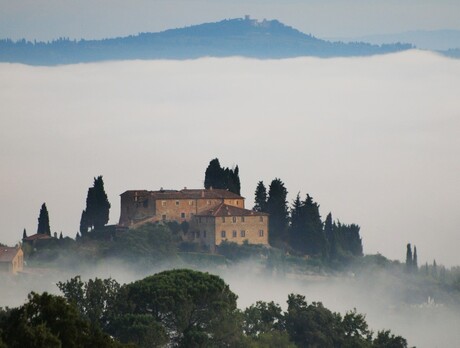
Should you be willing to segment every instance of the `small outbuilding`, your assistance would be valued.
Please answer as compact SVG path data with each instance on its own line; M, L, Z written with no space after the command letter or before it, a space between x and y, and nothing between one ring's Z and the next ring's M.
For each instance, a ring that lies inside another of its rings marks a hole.
M12 247L0 246L0 272L3 273L16 274L23 271L24 260L23 256L23 252L21 247Z

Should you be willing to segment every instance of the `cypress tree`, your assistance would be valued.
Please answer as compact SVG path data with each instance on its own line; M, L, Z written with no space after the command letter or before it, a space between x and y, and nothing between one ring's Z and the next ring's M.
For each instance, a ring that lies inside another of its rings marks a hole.
M411 272L413 265L413 259L411 245L410 243L407 244L406 257L406 261L405 266L406 264L406 270L407 272Z
M63 239L63 235L61 230L59 237L60 241L61 240Z
M319 206L308 193L307 196L303 204L305 224L305 231L304 246L307 253L312 255L323 254L324 257L325 246L325 242L326 242L323 230L323 225L319 211Z
M276 178L271 182L269 189L267 203L267 211L270 215L269 224L270 235L269 233L270 243L272 243L284 239L288 225L287 189L285 187L283 182L280 179Z
M417 249L415 245L414 246L413 261L413 265L412 265L414 273L415 272L419 271L418 270L418 264Z
M208 189L212 188L221 189L225 189L225 180L224 178L225 174L223 169L220 164L219 160L216 158L211 160L205 172L204 188Z
M259 181L256 188L255 194L255 198L253 210L257 212L267 212L267 193L266 188L263 182L264 181Z
M219 189L225 189L237 194L240 195L241 185L239 175L239 169L238 165L233 169L221 167L219 160L216 158L211 160L205 172L204 188L208 189L212 188Z
M83 235L88 232L89 224L88 218L87 215L86 210L83 210L81 216L80 224L80 228L79 230L82 235Z
M109 213L111 205L110 204L106 193L104 187L103 176L99 176L94 179L93 187L89 188L86 201L86 208L82 214L82 218L80 222L80 229L84 231L85 229L94 227L95 229L101 228L106 225L109 220Z
M325 222L324 223L324 233L326 240L328 253L328 257L333 260L337 258L338 252L338 243L334 229L334 226L331 213L329 213L326 218Z
M50 228L49 217L48 211L45 203L43 203L41 207L38 219L38 223L37 234L46 234L50 236L51 236Z
M24 227L23 234L23 239L27 238L27 233L25 228Z
M435 278L437 278L438 275L437 266L436 260L433 261L432 272L432 276Z
M290 237L289 240L291 246L295 249L304 253L306 252L305 248L305 244L302 238L305 231L305 219L304 212L305 212L304 208L303 203L300 198L300 193L298 193L292 205L291 212L291 224L289 230Z

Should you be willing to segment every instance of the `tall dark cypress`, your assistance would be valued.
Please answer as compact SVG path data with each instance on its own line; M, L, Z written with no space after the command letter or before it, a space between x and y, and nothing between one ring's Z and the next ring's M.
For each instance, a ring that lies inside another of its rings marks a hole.
M263 182L264 181L259 181L256 188L255 194L255 198L253 210L259 212L267 212L267 193L266 188Z
M417 249L415 245L414 244L414 249L412 266L413 272L419 271L418 270L418 262Z
M109 220L109 213L111 205L110 204L106 193L104 187L103 176L99 176L94 179L93 187L89 188L86 201L86 209L82 213L80 224L80 229L83 231L88 228L100 228L107 224Z
M405 266L406 264L406 270L407 272L411 272L413 265L413 260L411 244L409 243L407 244L406 257L406 261Z
M51 236L50 228L49 217L48 211L45 203L43 203L41 207L38 219L38 224L37 233L40 234L46 234L50 236Z
M269 224L270 235L269 233L270 243L286 239L285 238L286 232L288 225L288 221L287 190L285 187L283 182L280 179L276 178L270 184L267 202L267 211L270 215Z
M27 233L25 228L24 227L23 234L23 239L27 238Z

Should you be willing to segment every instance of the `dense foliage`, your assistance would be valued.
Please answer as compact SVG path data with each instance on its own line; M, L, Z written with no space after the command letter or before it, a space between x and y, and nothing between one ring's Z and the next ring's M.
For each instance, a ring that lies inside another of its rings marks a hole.
M211 160L205 172L204 187L207 189L213 188L218 189L226 189L230 191L239 195L241 190L241 186L239 176L239 170L238 165L232 169L223 167L222 168L219 161L216 157L215 159Z
M347 312L344 316L330 311L319 302L307 303L304 296L292 294L288 296L286 312L277 303L259 301L242 311L236 308L236 296L222 279L215 275L184 269L176 269L162 272L122 286L112 279L98 279L82 282L79 276L58 284L65 298L45 293L41 295L32 293L24 306L10 310L0 310L0 348L4 343L9 347L116 347L125 344L134 347L288 347L380 347L407 348L407 340L388 331L379 331L376 336L369 329L364 316L354 311Z
M103 176L99 176L94 179L93 187L90 187L88 190L86 202L86 207L83 211L81 216L80 225L80 233L85 234L89 229L96 228L101 228L107 224L109 220L109 211L111 206L104 188Z
M40 234L44 234L51 235L50 225L49 218L48 209L47 211L46 203L43 203L41 207L38 219L38 224L37 233Z

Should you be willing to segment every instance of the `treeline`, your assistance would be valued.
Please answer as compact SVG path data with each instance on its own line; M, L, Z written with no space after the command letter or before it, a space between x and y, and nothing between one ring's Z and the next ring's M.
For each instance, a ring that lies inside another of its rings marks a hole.
M179 269L159 273L129 284L121 285L112 279L96 279L83 282L79 276L57 284L64 296L30 293L27 303L17 308L0 310L0 347L28 347L32 348L77 347L275 347L283 348L307 347L383 347L402 348L407 347L407 341L402 337L394 335L386 329L375 334L369 329L364 315L349 311L343 316L326 308L319 302L307 303L305 296L292 294L288 296L286 312L273 302L258 302L242 311L237 308L237 297L220 277L196 271Z
M334 221L330 212L323 222L319 210L319 205L308 193L304 199L298 194L290 207L287 201L287 190L284 184L279 178L275 178L270 184L268 192L262 180L258 183L255 193L254 211L270 213L269 228L270 245L282 248L287 248L299 254L321 257L322 259L331 261L342 260L350 256L363 256L362 240L360 236L360 227L356 224L344 224L339 221Z

